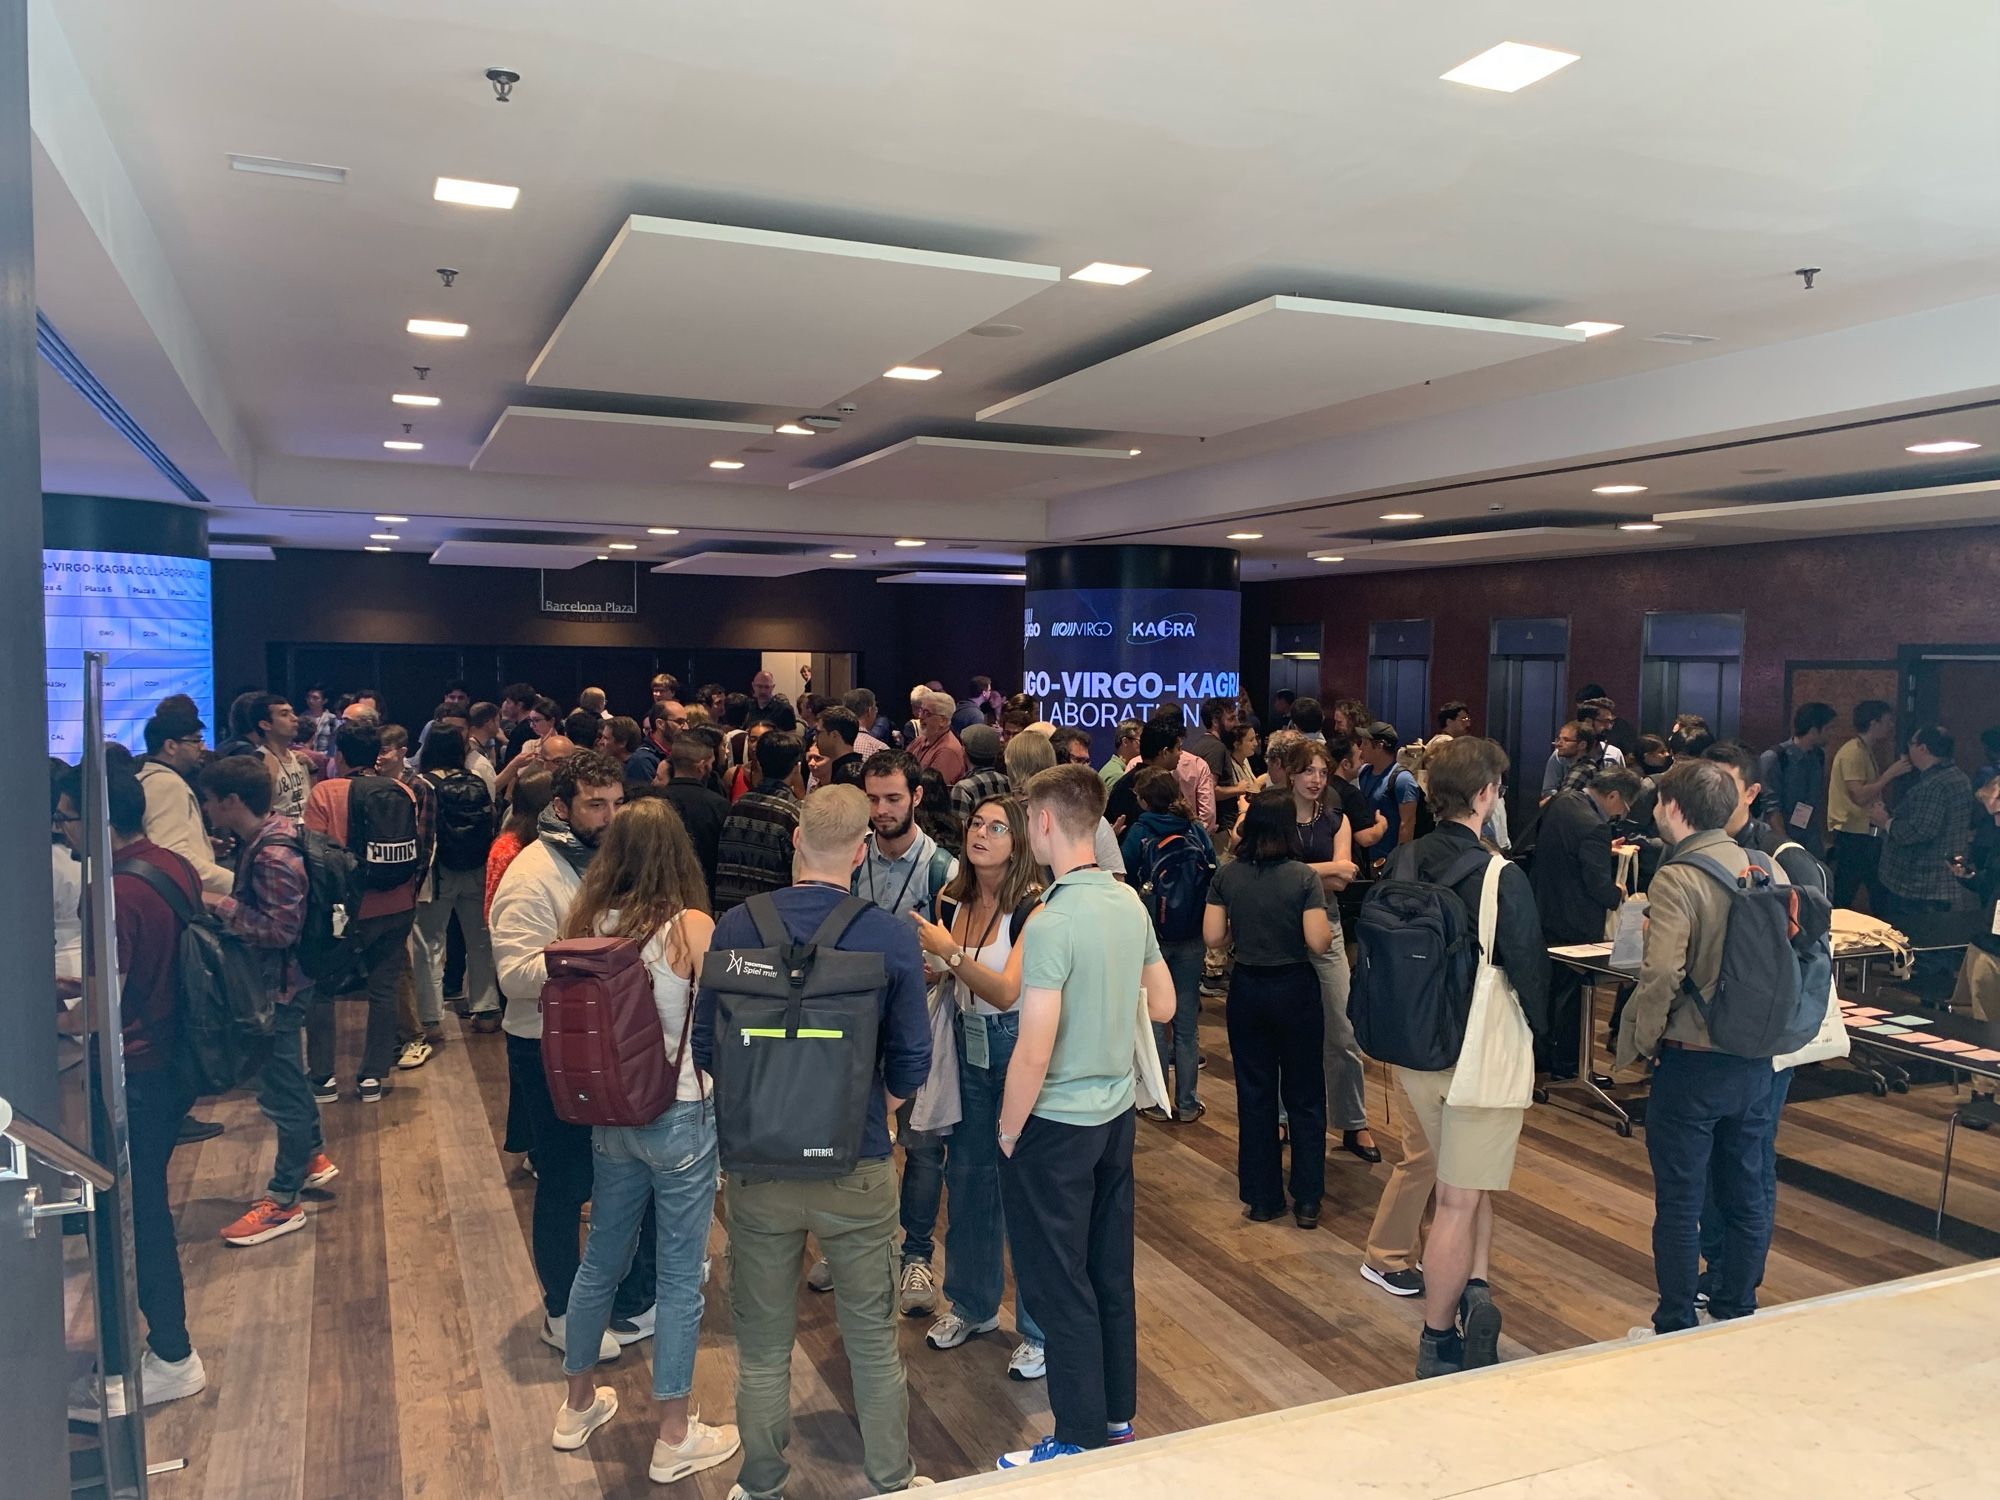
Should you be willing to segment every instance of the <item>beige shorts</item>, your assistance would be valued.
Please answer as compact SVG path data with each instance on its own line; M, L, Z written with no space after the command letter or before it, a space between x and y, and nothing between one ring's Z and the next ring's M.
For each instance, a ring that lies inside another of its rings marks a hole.
M1984 1022L2000 1021L2000 960L1980 948L1969 947L1963 959L1951 1005L1952 1011L1967 1013Z
M1438 1182L1465 1190L1504 1191L1509 1187L1525 1109L1453 1107L1445 1102L1454 1077L1453 1071L1425 1072L1397 1067L1396 1072L1421 1128L1436 1157Z

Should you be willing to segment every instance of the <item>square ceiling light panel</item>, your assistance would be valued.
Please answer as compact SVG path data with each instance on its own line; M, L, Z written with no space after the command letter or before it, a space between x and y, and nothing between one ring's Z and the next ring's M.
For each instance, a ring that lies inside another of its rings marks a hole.
M658 564L650 570L653 574L769 578L785 577L829 566L823 550L815 549L809 552L736 552L716 550L700 552Z
M689 221L633 216L623 226L528 372L530 384L801 408L825 405L1017 305L1061 278L1057 267Z
M441 544L431 554L430 563L440 565L496 567L564 571L591 561L599 554L596 547L572 545L452 540Z
M645 481L710 478L709 465L717 459L735 459L743 447L771 437L770 425L585 411L512 406L505 409L470 464L479 471L562 476L578 480ZM775 453L768 458L779 468Z
M982 410L979 420L1041 426L1210 437L1584 341L1584 334L1563 327L1277 295L1173 334Z
M993 497L1049 481L1088 475L1113 478L1116 464L1131 462L1129 449L1086 448L935 437L915 437L794 481L788 487L821 496L952 501Z

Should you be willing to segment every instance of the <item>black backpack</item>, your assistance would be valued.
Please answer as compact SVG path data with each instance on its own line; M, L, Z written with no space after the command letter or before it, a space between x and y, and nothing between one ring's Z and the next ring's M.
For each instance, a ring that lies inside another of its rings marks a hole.
M493 802L482 778L461 769L425 774L436 793L436 864L444 870L457 871L483 869L494 838Z
M881 951L838 951L837 940L873 904L851 895L840 900L807 942L793 942L770 893L759 893L745 900L764 947L712 950L704 958L700 986L715 993L714 1100L720 1158L726 1170L782 1178L832 1178L846 1175L857 1165L877 1074L878 1041L887 973Z
M357 857L359 882L367 890L393 890L409 883L424 871L425 859L418 833L417 807L414 795L393 777L369 774L350 778L346 848Z
M1746 864L1739 874L1705 851L1677 855L1667 860L1700 870L1723 887L1729 898L1721 967L1713 995L1705 996L1685 977L1682 986L1700 1012L1713 1046L1719 1051L1748 1058L1769 1058L1795 1051L1814 1038L1826 1016L1827 992L1824 974L1829 972L1828 948L1831 904L1823 890L1789 883L1774 859L1755 850L1738 850Z
M274 834L267 840L299 850L307 874L307 904L295 958L302 971L326 997L348 993L361 987L366 975L365 957L353 931L366 890L359 880L359 863L351 852L322 833L301 829L296 835ZM243 858L254 858L256 845Z
M1494 856L1483 849L1468 850L1432 883L1416 878L1414 843L1396 851L1384 876L1368 891L1356 919L1357 957L1350 990L1349 1014L1360 1050L1379 1061L1417 1071L1438 1072L1455 1066L1464 1040L1479 955L1476 928L1467 907L1452 887L1485 867Z
M1150 914L1159 941L1183 941L1200 937L1208 893L1216 868L1214 859L1204 850L1191 825L1185 830L1141 840L1138 893Z
M274 998L266 986L259 952L227 930L203 908L191 905L179 884L147 860L116 861L113 872L142 880L165 901L181 926L174 962L178 1044L175 1066L198 1095L220 1094L241 1086L259 1074L275 1048Z

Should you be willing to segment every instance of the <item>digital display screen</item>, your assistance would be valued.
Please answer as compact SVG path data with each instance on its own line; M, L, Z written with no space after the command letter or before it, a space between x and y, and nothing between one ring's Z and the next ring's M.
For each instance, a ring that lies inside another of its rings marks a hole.
M1164 708L1180 708L1190 726L1198 723L1200 701L1209 697L1235 698L1239 690L1240 595L1231 589L1032 589L1026 597L1024 620L1024 690L1038 702L1042 717L1055 724L1095 731L1129 719L1144 720Z
M214 699L210 562L201 558L49 548L43 553L49 753L72 763L81 757L84 698L83 653L89 649L106 653L104 723L106 737L143 753L143 728L162 698L179 692L191 695L205 720L210 718Z

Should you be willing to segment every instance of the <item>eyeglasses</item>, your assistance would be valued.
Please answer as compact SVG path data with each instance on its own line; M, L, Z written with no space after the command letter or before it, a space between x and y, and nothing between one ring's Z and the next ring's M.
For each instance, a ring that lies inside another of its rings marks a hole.
M1011 831L1008 823L1003 820L984 820L974 817L967 825L966 832L968 836L983 832L998 836L1007 836Z
M203 748L204 742L203 736L197 735L177 737L173 742L197 749Z
M52 816L52 822L62 824L81 822L82 818L81 814L56 812Z

